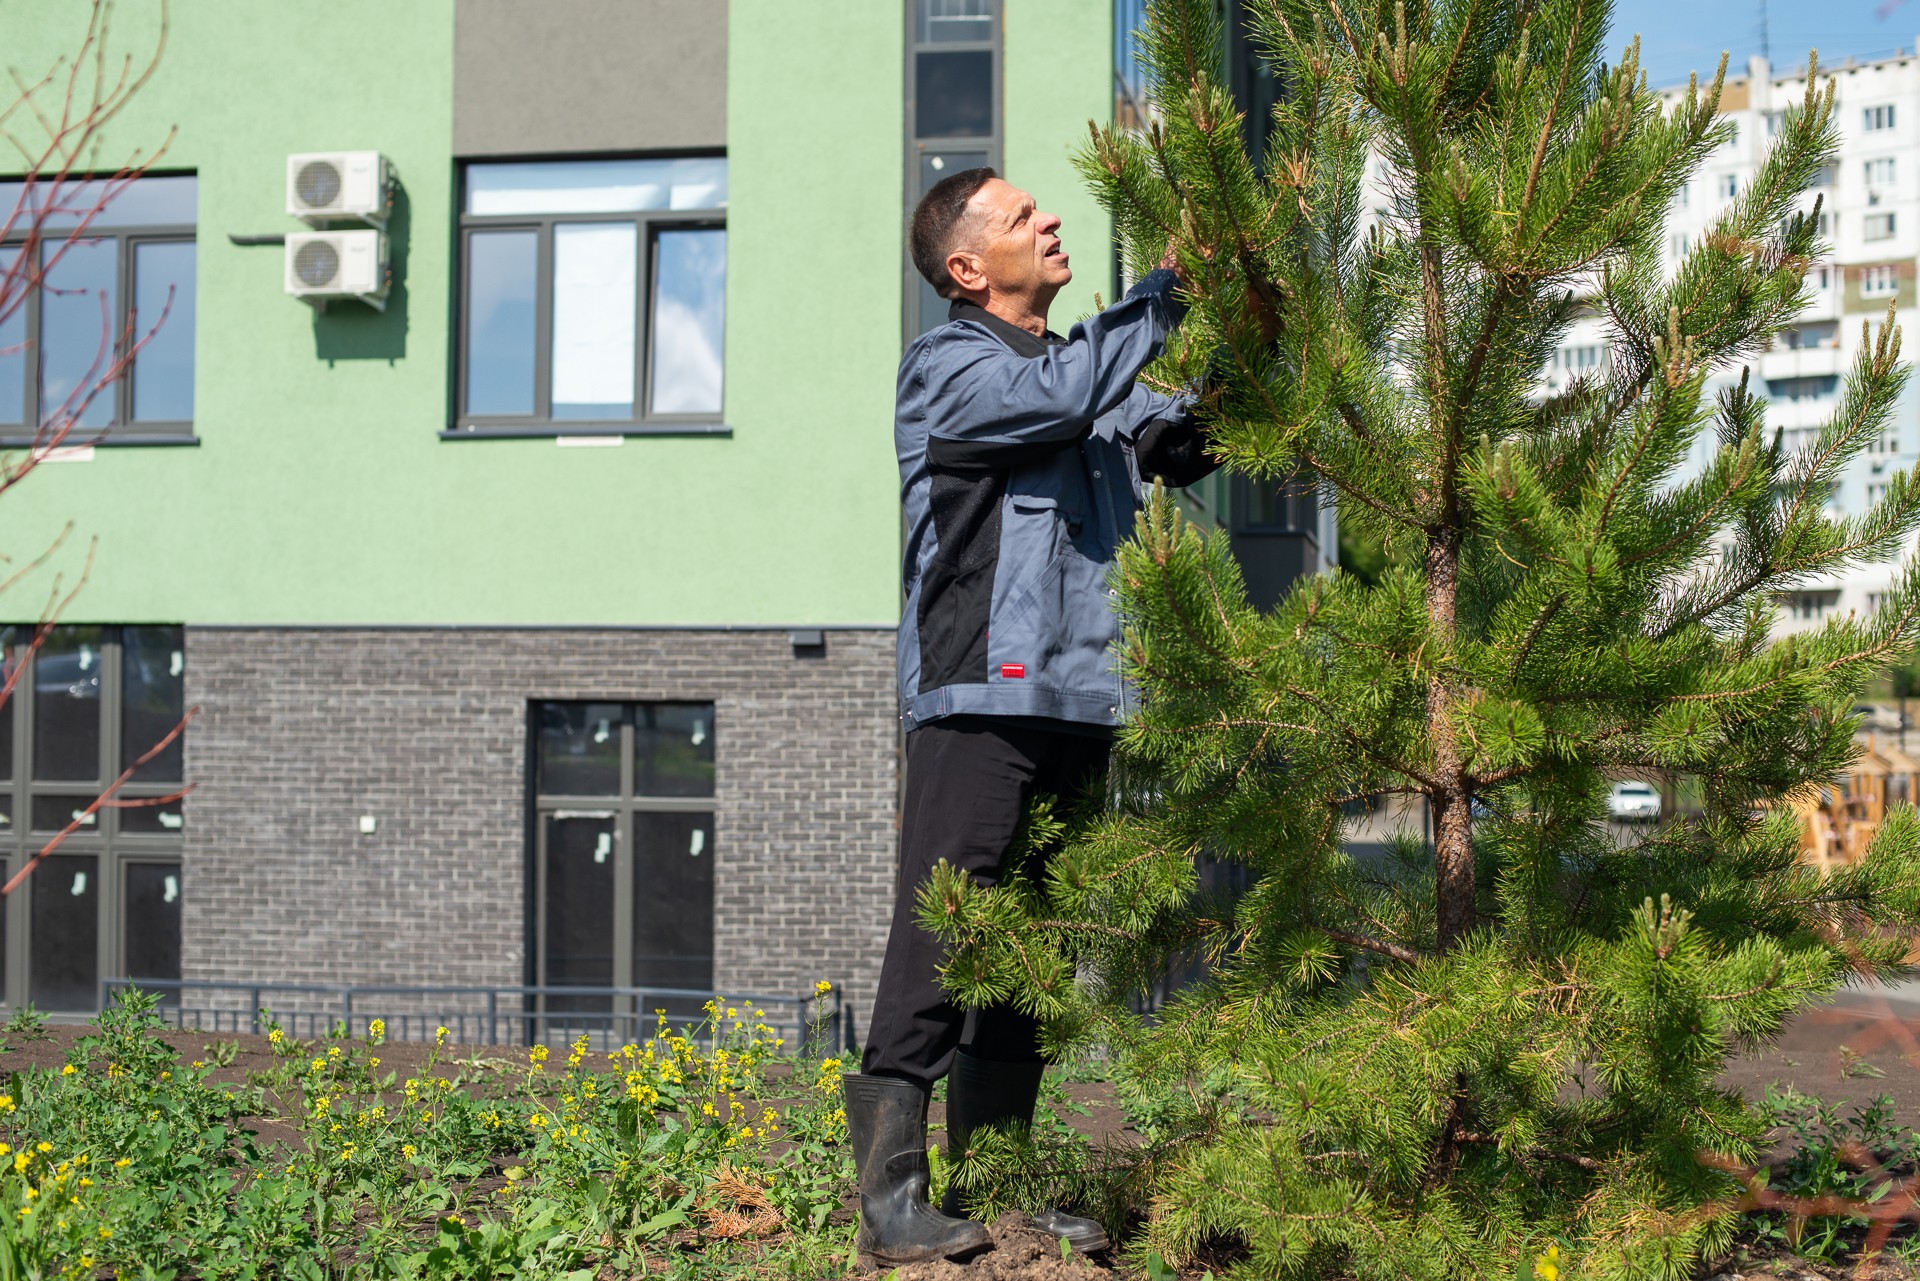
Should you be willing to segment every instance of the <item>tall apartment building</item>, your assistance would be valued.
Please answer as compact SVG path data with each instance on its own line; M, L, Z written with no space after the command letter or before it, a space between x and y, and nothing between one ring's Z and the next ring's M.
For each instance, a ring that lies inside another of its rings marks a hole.
M1877 327L1894 301L1897 321L1912 335L1916 304L1916 257L1920 240L1920 57L1900 55L1872 62L1821 68L1819 87L1834 85L1840 149L1804 202L1808 209L1820 197L1822 233L1832 252L1807 277L1809 305L1793 327L1780 334L1751 370L1754 386L1769 400L1768 423L1791 446L1808 442L1835 410L1845 377L1862 345L1862 321ZM1756 174L1786 109L1801 102L1807 89L1805 67L1775 72L1766 59L1755 57L1744 76L1728 76L1720 109L1733 128L1733 136L1712 154L1683 192L1666 226L1665 261L1670 270ZM1910 385L1886 431L1846 476L1832 502L1838 511L1857 512L1883 494L1888 476L1920 459L1920 392ZM1778 631L1812 628L1837 612L1871 610L1897 567L1886 563L1811 582L1779 598ZM1576 323L1544 374L1548 387L1608 360L1607 337L1597 316ZM1698 443L1694 466L1705 465L1713 445L1710 434ZM1683 86L1661 91L1669 110L1685 93Z
M68 257L0 335L0 448L19 447L96 355L103 304L117 326L172 312L125 382L91 408L72 448L5 495L5 552L19 566L72 525L77 535L6 602L0 656L12 674L53 571L74 575L95 538L93 572L0 715L0 865L11 872L191 706L200 709L183 742L137 776L127 796L157 798L191 784L185 803L102 810L0 908L0 999L89 1010L108 976L397 983L646 985L798 994L826 976L862 1003L878 970L894 882L899 731L893 679L901 533L891 431L895 369L906 339L945 316L905 263L906 212L941 174L989 162L1060 214L1082 275L1054 307L1062 329L1112 288L1110 224L1069 164L1088 119L1109 119L1132 3L1109 0L887 0L797 7L766 0L194 0L177 4L156 73L100 140L102 165L172 142L83 235L54 220ZM380 308L347 298L314 308L288 292L324 286L332 267L288 209L335 196L324 153L377 153L391 175L392 206L354 234L378 237L392 269ZM1332 532L1308 503L1220 483L1197 496L1259 565L1329 555ZM88 0L52 0L4 15L6 61L33 79L78 45ZM109 60L155 47L157 5L116 7ZM18 169L0 171L0 202L19 197Z

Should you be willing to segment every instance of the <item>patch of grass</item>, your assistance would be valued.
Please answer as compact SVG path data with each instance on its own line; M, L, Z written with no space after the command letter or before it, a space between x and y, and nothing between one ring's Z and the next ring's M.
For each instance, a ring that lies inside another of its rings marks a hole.
M273 1066L239 1087L214 1085L206 1060L185 1067L162 1039L152 996L132 992L74 1047L62 1068L15 1073L0 1101L0 1276L82 1277L104 1270L128 1276L462 1278L599 1274L834 1276L852 1263L851 1216L836 1214L852 1184L836 1060L794 1061L752 1008L713 1005L697 1028L671 1029L664 1018L646 1042L594 1054L584 1038L569 1047L533 1046L514 1059L441 1060L446 1030L417 1074L402 1080L382 1064L383 1027L376 1021L364 1037L299 1043L271 1027ZM241 1121L258 1114L295 1141L269 1145ZM206 1050L217 1063L227 1043Z

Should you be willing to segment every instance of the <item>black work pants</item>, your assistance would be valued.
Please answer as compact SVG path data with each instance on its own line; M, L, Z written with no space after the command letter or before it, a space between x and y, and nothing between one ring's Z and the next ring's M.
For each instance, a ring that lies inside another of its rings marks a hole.
M945 959L945 947L916 923L916 893L941 859L969 873L977 883L991 887L1011 869L1007 864L1035 793L1051 794L1070 806L1104 787L1111 735L1048 729L1041 723L968 716L944 718L908 734L900 865L894 914L863 1059L865 1073L908 1078L927 1085L947 1074L955 1049L964 1048L970 1057L999 1062L1039 1061L1036 1021L1010 1006L968 1010L957 1006L939 984L938 969ZM1044 866L1023 869L1037 881Z

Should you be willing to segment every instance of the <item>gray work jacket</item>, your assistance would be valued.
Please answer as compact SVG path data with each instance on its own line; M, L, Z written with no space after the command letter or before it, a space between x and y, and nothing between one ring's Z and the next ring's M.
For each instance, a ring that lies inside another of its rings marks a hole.
M907 526L904 571L906 599L897 652L903 719L908 730L955 713L1044 718L1101 728L1119 724L1131 704L1112 652L1120 628L1107 575L1140 507L1143 476L1185 486L1215 469L1184 402L1135 385L1136 374L1162 351L1169 331L1183 313L1172 272L1155 270L1115 305L1072 328L1068 336L1037 337L967 302L954 302L949 323L914 340L899 370L895 437Z

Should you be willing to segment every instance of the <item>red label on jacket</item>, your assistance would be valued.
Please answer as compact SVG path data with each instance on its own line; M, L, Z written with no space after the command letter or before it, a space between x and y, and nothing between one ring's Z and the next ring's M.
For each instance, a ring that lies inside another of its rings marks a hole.
M1024 664L1012 663L1001 664L1000 673L1003 678L1014 679L1023 679L1026 673Z

